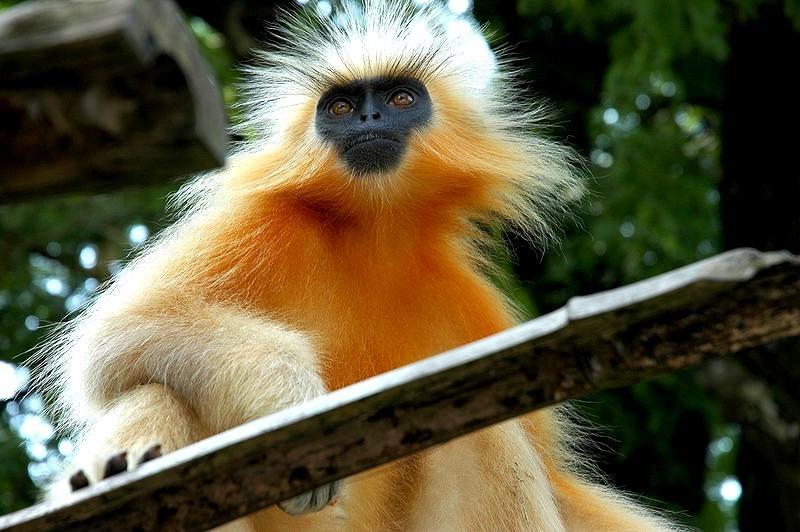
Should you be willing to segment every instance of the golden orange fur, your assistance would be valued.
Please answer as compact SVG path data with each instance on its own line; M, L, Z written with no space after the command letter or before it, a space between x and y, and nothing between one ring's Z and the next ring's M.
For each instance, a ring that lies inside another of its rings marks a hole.
M300 42L265 54L265 66L253 70L248 131L265 132L239 150L225 170L199 178L181 193L185 214L110 284L99 298L44 351L52 360L48 378L59 386L62 414L77 430L81 443L74 463L96 481L104 460L121 448L135 456L156 441L168 452L204 437L371 376L503 330L516 322L510 304L484 276L486 227L509 223L538 238L548 238L551 221L582 193L570 151L535 134L540 112L524 103L503 63L489 54L478 60L465 59L461 50L483 42L477 29L438 7L413 9L408 2L367 2L363 8L350 6L337 21L288 18L284 40ZM273 507L227 527L264 530L464 531L653 530L671 526L607 489L590 484L574 473L565 438L571 437L554 410L546 410L492 427L347 480L336 505L295 517ZM369 176L351 176L332 149L318 138L313 126L316 101L329 86L362 77L403 74L423 81L434 103L432 124L413 135L407 154L397 170Z

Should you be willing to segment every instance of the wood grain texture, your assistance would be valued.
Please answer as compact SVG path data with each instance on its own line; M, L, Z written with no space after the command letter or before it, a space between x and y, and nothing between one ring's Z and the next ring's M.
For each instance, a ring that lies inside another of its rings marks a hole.
M161 182L190 173L216 167L224 163L227 146L226 119L220 89L175 4L170 0L63 0L48 2L28 2L0 11L0 203L55 193L102 191L135 184Z
M628 385L658 374L782 338L800 335L800 257L785 253L740 249L619 289L574 299L557 311L485 339L356 384L288 410L255 421L197 443L60 500L48 502L0 518L1 530L200 530L232 520L317 485L355 473L525 412L607 387Z

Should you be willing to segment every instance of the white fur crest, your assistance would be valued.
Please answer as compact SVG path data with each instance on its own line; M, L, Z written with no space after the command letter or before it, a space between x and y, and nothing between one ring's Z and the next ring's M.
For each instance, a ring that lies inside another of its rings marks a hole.
M309 103L333 86L357 79L385 76L413 77L425 83L433 77L453 78L453 83L463 89L476 91L475 97L484 97L498 71L498 63L477 25L469 18L453 13L447 7L432 2L421 6L409 0L354 0L343 4L341 9L330 14L321 14L309 8L293 13L284 13L282 19L274 26L276 46L258 54L260 64L247 70L249 82L244 86L246 106L242 130L262 138L279 135L284 124L290 123L295 116L297 107Z

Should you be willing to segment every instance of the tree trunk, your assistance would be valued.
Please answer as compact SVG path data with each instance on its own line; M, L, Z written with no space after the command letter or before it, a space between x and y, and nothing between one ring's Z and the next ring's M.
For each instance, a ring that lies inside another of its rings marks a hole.
M800 47L800 33L794 30L778 4L762 8L756 20L734 23L730 37L731 52L725 73L722 139L723 180L720 187L724 241L726 248L750 246L765 250L800 250L800 181L797 169L797 128L800 123L800 106L789 79L792 62ZM708 381L721 399L725 415L742 426L742 435L738 472L743 488L740 510L740 530L800 530L800 432L800 370L797 363L800 343L795 339L752 351L734 361L724 361L726 367L708 368Z

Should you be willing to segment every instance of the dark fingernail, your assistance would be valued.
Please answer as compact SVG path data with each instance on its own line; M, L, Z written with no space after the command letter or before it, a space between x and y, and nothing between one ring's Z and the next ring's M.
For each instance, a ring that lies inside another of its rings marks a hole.
M79 470L79 471L70 476L69 481L72 491L76 491L83 488L87 487L89 485L89 481L83 470Z
M144 454L141 457L138 463L140 465L146 462L162 456L161 448L161 444L154 444L146 450Z
M127 452L122 452L110 458L106 463L103 476L104 479L120 473L127 470Z

